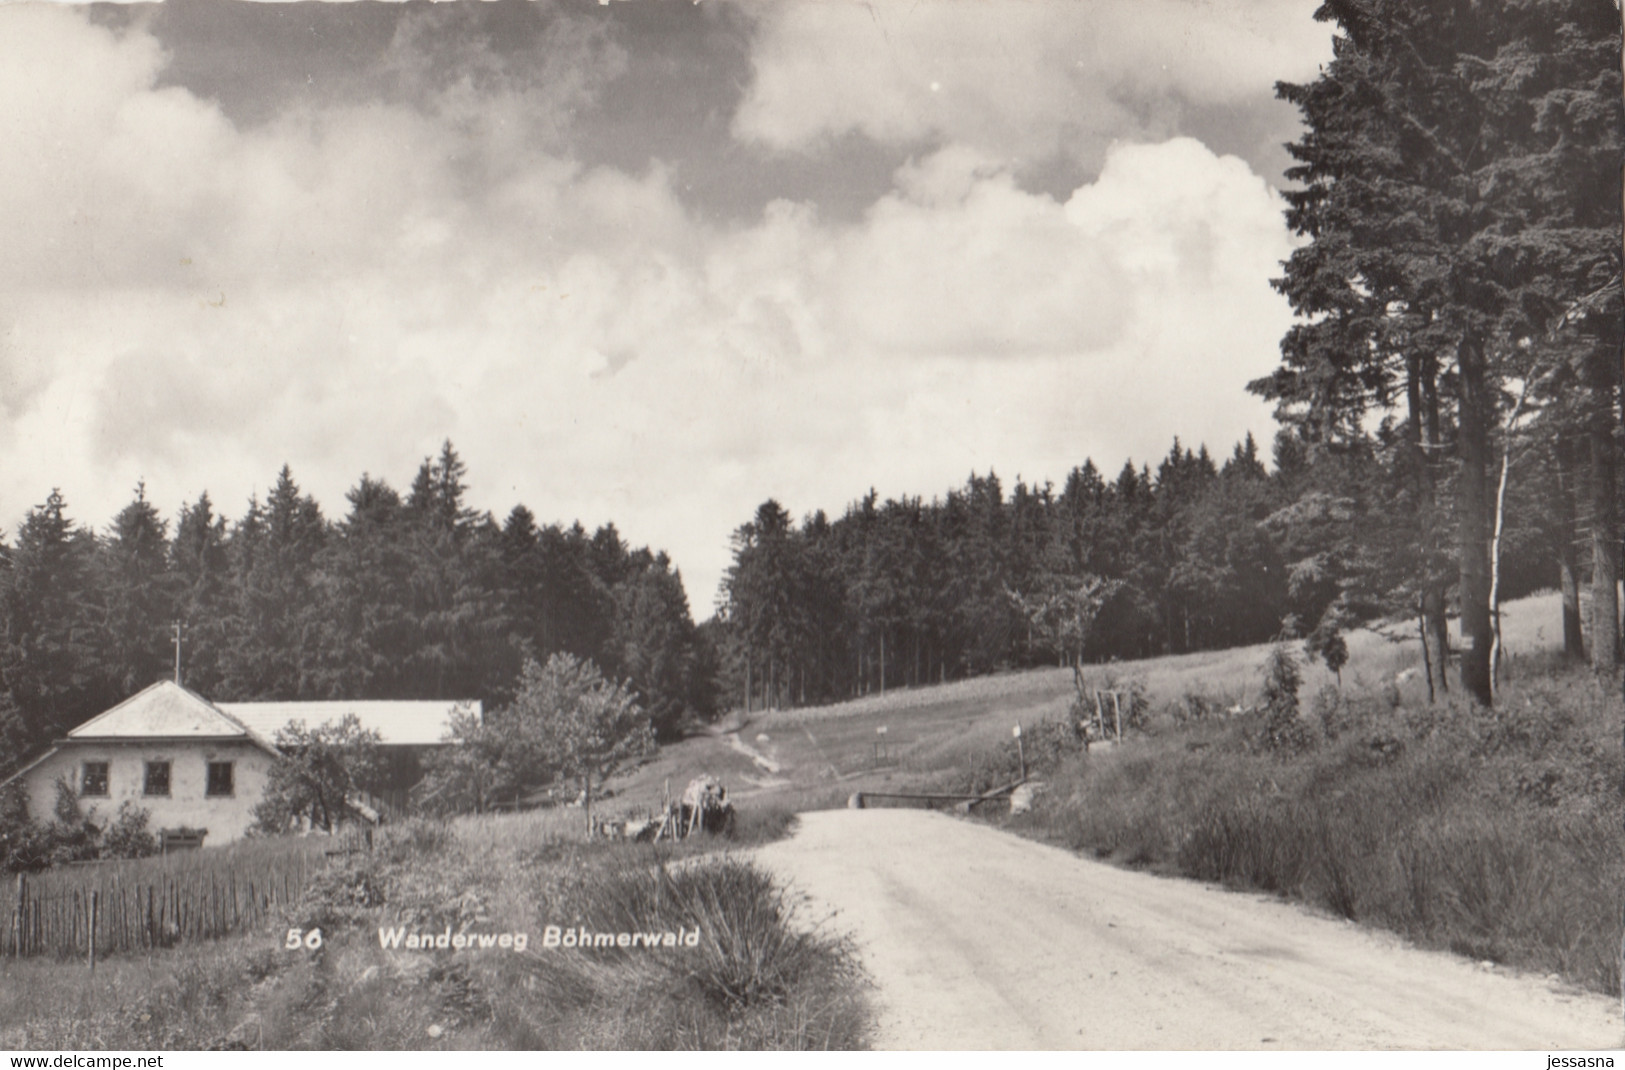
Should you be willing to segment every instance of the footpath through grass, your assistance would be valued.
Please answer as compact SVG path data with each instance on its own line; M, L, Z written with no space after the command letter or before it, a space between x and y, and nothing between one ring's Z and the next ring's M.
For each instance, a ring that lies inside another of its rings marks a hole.
M846 943L810 925L782 887L727 849L781 836L794 820L789 811L750 807L742 811L734 839L659 846L581 841L579 812L509 815L394 826L377 849L336 859L314 878L304 899L268 931L105 960L92 976L81 961L9 960L0 976L0 1048L19 1050L294 1048L373 1050L423 1048L849 1048L862 1046L867 1022L856 958ZM580 932L608 937L582 947ZM637 937L636 947L617 940L622 932ZM548 933L571 934L548 947Z
M1608 995L1620 995L1625 863L1620 817L1625 808L1625 758L1621 744L1622 703L1615 688L1602 686L1583 666L1564 666L1551 657L1524 658L1490 711L1454 695L1431 706L1388 687L1326 687L1304 701L1297 745L1285 751L1263 747L1263 715L1225 716L1220 705L1194 693L1148 714L1119 750L1069 748L1058 723L1028 733L1030 753L1047 788L1029 814L993 818L1013 830L1121 864L1283 895L1353 920L1396 931L1418 944L1551 975ZM970 787L1014 778L1015 754L1006 745L943 780Z

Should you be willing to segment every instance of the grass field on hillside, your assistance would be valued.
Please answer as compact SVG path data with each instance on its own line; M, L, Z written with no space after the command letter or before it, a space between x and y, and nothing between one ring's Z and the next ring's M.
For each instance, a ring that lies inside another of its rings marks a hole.
M770 798L795 810L841 806L853 791L906 790L931 784L1011 737L1011 727L1066 717L1074 696L1071 670L1048 668L992 675L945 684L889 691L834 705L754 712L748 719L736 714L714 730L663 748L655 759L611 785L616 796L603 804L609 811L657 808L664 790L680 791L690 778L705 772L721 777L735 798ZM1141 687L1153 713L1182 705L1188 696L1202 696L1211 706L1257 706L1270 645L1265 645L1086 667L1088 686ZM1426 687L1418 672L1396 684L1396 676L1421 664L1420 642L1413 622L1349 632L1350 661L1342 673L1346 689L1392 691L1402 702L1426 704ZM1505 605L1502 628L1512 671L1523 659L1538 658L1561 644L1558 595L1542 594ZM1316 664L1305 666L1303 692L1306 697L1335 682L1331 673ZM883 739L889 760L877 761L877 743Z
M1148 710L1120 750L1069 753L1065 733L1042 730L1066 716L1074 693L1070 670L1042 669L888 693L834 706L763 712L680 742L612 785L600 812L649 810L699 772L720 775L740 807L739 845L782 834L797 810L842 806L852 792L966 785L1010 777L1012 724L1026 725L1034 768L1049 784L1032 814L990 821L1115 862L1273 892L1481 959L1558 973L1584 986L1616 993L1625 856L1618 834L1621 793L1620 699L1554 657L1560 633L1556 596L1544 594L1506 607L1507 685L1495 713L1472 710L1457 695L1430 707L1420 679L1395 680L1421 660L1413 627L1353 633L1341 687L1319 666L1308 666L1300 693L1311 746L1286 755L1258 749L1259 715L1215 712L1257 706L1267 646L1090 667L1090 683L1140 689ZM328 864L279 929L104 960L90 976L81 961L9 960L0 976L1 1045L15 1048L308 1047L848 1047L862 1045L865 1013L851 949L797 921L781 892L744 868L664 863L718 851L720 841L668 848L583 842L584 815L565 808L391 828L378 850ZM441 962L379 948L377 926L402 923L542 932L546 924L624 925L654 916L728 935L707 957L665 961L529 953ZM248 865L325 846L319 841L280 841L172 859L61 871L50 886L179 867ZM323 951L284 949L285 930L324 928ZM739 904L734 916L703 915L725 901ZM877 762L881 726L888 755Z
M675 783L703 768L732 770L734 789L798 809L840 806L854 790L977 789L1014 777L1011 725L1023 724L1030 757L1049 787L1033 813L1014 819L990 815L1014 830L1127 865L1279 894L1478 959L1558 974L1588 988L1618 994L1625 851L1618 832L1625 795L1620 696L1560 659L1560 606L1556 594L1541 594L1504 606L1504 686L1494 712L1474 708L1457 689L1428 703L1415 622L1351 633L1341 684L1319 664L1304 664L1300 697L1305 748L1274 754L1259 747L1262 716L1250 711L1259 706L1268 645L1088 668L1090 686L1135 687L1145 695L1146 713L1121 749L1067 757L1065 733L1032 730L1065 718L1074 694L1070 670L1042 669L886 693L832 706L761 713L722 732L666 749L656 769ZM884 726L893 762L875 768L876 729Z
M274 924L223 939L104 959L92 975L81 960L8 960L0 974L0 1049L255 1049L846 1048L863 1046L867 1020L856 958L844 942L822 930L767 876L729 850L783 834L794 815L761 805L743 809L732 841L703 836L676 846L582 841L579 811L560 810L394 825L375 850L335 858L314 876L305 897ZM645 948L546 946L547 926L574 933L694 933L691 942ZM399 929L412 934L483 934L500 943L469 949L385 947L384 936Z
M1621 702L1614 687L1601 687L1585 666L1540 665L1530 659L1507 681L1494 711L1471 706L1457 695L1435 705L1393 701L1392 693L1351 688L1305 696L1305 745L1288 754L1259 747L1263 718L1255 716L1169 727L1103 757L1074 758L1044 772L1050 790L1030 814L1008 819L1009 828L1119 863L1274 893L1479 960L1561 975L1573 983L1613 995L1620 994L1621 907L1625 900L1625 848L1620 835L1625 759L1620 740Z
M1048 788L1030 814L988 817L1015 831L1125 865L1273 893L1484 962L1554 974L1592 990L1620 994L1625 852L1618 825L1625 805L1625 757L1620 728L1625 712L1616 685L1597 680L1586 666L1564 663L1554 647L1556 599L1542 596L1513 607L1507 629L1512 651L1494 709L1477 708L1457 690L1430 705L1417 680L1393 681L1415 650L1361 643L1341 686L1309 672L1300 693L1299 733L1291 746L1268 747L1263 713L1225 716L1221 706L1168 702L1177 689L1220 688L1242 668L1234 661L1205 677L1166 663L1151 670L1152 712L1121 749L1102 753L1053 751L1037 770ZM970 786L1011 776L1015 757L1005 742L945 777L944 784Z

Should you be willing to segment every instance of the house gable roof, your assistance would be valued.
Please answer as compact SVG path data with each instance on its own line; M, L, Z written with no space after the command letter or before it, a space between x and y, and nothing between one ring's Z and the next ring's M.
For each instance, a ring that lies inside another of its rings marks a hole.
M346 714L355 713L363 728L377 730L383 745L406 746L440 745L446 741L453 712L464 711L483 717L481 701L347 701L214 703L167 679L149 687L69 731L65 738L0 782L2 788L72 743L134 743L162 738L165 742L242 740L274 755L279 753L273 741L278 730L298 720L311 727L341 721Z
M271 740L200 696L171 681L158 682L69 731L65 738L0 782L0 788L16 780L65 747L74 744L137 743L158 738L168 742L204 742L239 741L252 744L272 754L278 753Z
M156 683L68 732L67 741L133 741L158 737L173 740L197 739L202 740L241 739L274 751L270 740L206 699L171 681Z
M363 729L377 730L382 744L396 746L426 746L444 743L449 732L453 713L460 710L482 717L482 703L478 701L384 701L235 702L219 703L218 707L266 738L274 739L277 731L295 721L302 721L309 727L338 723L348 714L355 714Z
M51 757L59 752L60 747L52 746L43 753L27 763L8 776L0 780L0 788L4 788L18 780Z

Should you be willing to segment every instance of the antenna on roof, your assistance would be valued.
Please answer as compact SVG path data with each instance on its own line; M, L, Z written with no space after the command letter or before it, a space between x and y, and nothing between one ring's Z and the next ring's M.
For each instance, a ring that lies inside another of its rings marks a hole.
M181 686L181 649L182 627L181 622L177 620L173 624L173 643L175 650L174 682Z

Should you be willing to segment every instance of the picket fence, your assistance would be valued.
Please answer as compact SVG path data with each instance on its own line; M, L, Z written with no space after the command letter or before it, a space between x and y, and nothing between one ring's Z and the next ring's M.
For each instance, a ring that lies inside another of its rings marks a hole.
M89 876L74 887L52 891L21 873L15 878L13 898L0 939L0 958L53 955L59 958L84 957L93 963L96 956L168 947L187 941L214 939L238 931L260 927L300 900L313 873L325 860L296 852L243 872L203 870L133 881Z

